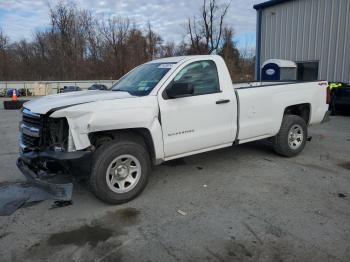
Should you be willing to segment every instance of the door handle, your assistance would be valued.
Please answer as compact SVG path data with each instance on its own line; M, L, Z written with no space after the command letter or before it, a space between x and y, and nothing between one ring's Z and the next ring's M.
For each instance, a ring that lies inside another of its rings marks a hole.
M222 99L217 101L216 100L216 104L223 104L228 103L231 101L228 99Z

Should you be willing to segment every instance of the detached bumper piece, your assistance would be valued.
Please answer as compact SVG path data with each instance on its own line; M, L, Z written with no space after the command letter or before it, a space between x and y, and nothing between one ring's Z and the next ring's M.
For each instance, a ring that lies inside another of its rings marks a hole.
M42 171L38 173L34 172L24 159L20 157L17 161L17 165L20 170L26 178L30 183L43 189L47 191L52 197L52 199L64 201L68 201L71 200L73 188L73 183L65 176L61 174L52 174Z
M0 216L6 216L10 215L20 208L47 200L56 200L60 202L71 202L73 188L73 184L68 177L61 174L62 173L56 174L47 173L39 169L32 168L27 159L20 157L17 161L17 166L26 178L28 182L20 183L6 183L0 186Z

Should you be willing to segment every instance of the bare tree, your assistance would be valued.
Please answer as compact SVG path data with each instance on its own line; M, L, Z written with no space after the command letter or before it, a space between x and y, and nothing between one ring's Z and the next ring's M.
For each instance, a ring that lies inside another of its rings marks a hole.
M188 50L190 54L208 54L208 49L202 41L203 36L201 31L197 29L197 24L198 24L196 19L194 16L193 20L189 19L188 20L188 31L190 38L191 42L189 50Z
M0 29L0 48L1 52L3 49L4 51L7 46L9 42L9 41L8 37L4 34L1 28Z
M8 64L7 57L8 59L7 50L9 42L9 41L8 37L4 34L1 28L0 29L0 78L3 79L7 78L8 76Z
M160 57L168 57L175 56L176 54L176 46L174 42L169 42L161 46L159 53Z
M152 30L152 27L150 22L148 22L147 27L147 31L146 35L147 41L147 51L149 59L151 60L155 58L157 53L158 53L160 46L162 42L162 38Z
M106 21L102 21L100 24L100 31L103 38L105 42L105 47L111 51L113 55L114 59L111 64L111 65L116 71L121 73L115 76L119 77L125 73L124 67L125 69L125 45L128 36L130 24L130 20L126 18L126 19L120 17L114 18L116 17L111 17Z
M224 59L229 70L232 79L235 81L239 79L241 69L240 66L240 54L236 46L236 44L233 40L234 36L234 30L231 28L225 27L223 30L222 41L222 45L219 50L218 52Z
M128 56L126 68L125 68L127 71L138 65L139 65L149 60L150 55L148 53L148 49L147 36L148 35L144 36L142 31L138 29L134 26L130 31L129 33L128 40L126 44L127 54Z
M200 19L194 18L188 20L187 28L191 43L191 52L198 54L210 54L215 51L217 51L221 41L224 19L226 15L231 2L221 6L217 4L216 0L203 0L203 4L201 10L201 15Z
M55 6L49 6L50 16L50 26L44 30L38 30L34 35L32 40L23 40L11 43L6 35L0 30L0 80L63 80L94 79L117 79L134 67L140 64L155 58L191 54L204 54L217 53L223 56L234 79L248 78L252 75L254 62L247 53L238 51L233 40L233 29L225 27L224 22L230 3L220 5L214 0L204 0L200 7L199 16L189 19L186 28L188 35L182 42L176 44L172 42L163 43L162 37L156 33L149 22L145 28L140 29L127 18L118 17L98 18L92 13L87 10L80 9L70 1L60 0Z

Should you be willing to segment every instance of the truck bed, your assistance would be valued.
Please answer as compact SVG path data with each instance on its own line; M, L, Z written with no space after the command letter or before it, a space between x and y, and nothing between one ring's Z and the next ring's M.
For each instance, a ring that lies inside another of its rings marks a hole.
M238 102L238 109L239 113L238 119L239 129L238 140L242 143L248 142L269 137L276 135L279 131L284 113L286 109L289 105L300 105L307 106L310 111L309 125L321 122L328 107L326 103L327 89L327 82L315 82L256 82L233 84ZM320 92L320 88L324 90L324 92Z

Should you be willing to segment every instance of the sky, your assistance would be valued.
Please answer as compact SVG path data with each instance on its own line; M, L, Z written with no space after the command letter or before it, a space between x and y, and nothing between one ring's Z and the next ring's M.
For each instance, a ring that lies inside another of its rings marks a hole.
M177 43L183 40L186 32L184 27L188 18L195 15L200 16L199 11L203 0L97 0L75 0L78 7L92 11L97 16L116 16L129 17L139 28L144 28L149 20L154 31L161 35L165 41L173 41ZM55 5L56 0L0 0L0 26L11 41L17 41L24 38L28 40L32 39L34 31L45 29L49 23L49 5ZM254 4L264 2L263 0L231 0L232 1L225 20L226 25L233 27L236 34L234 39L237 43L238 47L242 49L247 46L251 48L255 46L256 11L252 8ZM228 0L216 0L220 4L225 4Z

